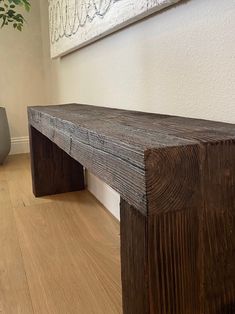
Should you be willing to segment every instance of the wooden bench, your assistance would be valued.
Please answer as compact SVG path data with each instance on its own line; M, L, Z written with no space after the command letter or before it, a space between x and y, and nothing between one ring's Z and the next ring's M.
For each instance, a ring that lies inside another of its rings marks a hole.
M83 166L121 194L121 253L123 304L123 314L230 314L235 313L235 125L202 120L82 105L73 104L60 106L32 107L28 109L32 167L33 191L38 196L84 189Z

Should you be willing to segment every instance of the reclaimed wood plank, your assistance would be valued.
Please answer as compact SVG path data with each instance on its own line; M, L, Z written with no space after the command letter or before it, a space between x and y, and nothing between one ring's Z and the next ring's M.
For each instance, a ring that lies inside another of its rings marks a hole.
M34 128L30 125L29 129L30 137L31 160L33 191L35 196L42 196L75 191L84 189L84 177L83 166L77 162L65 152Z
M202 186L204 205L201 215L202 226L201 231L201 246L204 253L202 259L203 271L202 280L204 284L203 297L203 313L210 314L224 313L226 314L235 313L235 140L229 140L216 143L207 143L204 147L204 172Z
M134 208L135 207L129 205L124 199L121 199L120 208L120 213L121 223L120 227L121 237L121 257L122 281L123 303L123 313L134 314L148 314L150 310L149 305L149 290L148 267L148 256L147 252L148 248L147 241L147 218Z
M33 107L28 109L29 125L120 193L121 197L121 244L123 295L123 306L124 314L170 314L230 314L234 312L235 296L235 222L235 126L231 124L172 116L83 105L72 104L59 106Z

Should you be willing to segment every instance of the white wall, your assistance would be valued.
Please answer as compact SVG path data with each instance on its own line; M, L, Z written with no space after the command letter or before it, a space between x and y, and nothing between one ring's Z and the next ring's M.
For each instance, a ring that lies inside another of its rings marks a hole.
M172 114L231 122L235 123L235 2L230 0L189 0L118 32L110 36L51 63L49 59L47 26L47 0L41 0L41 9L44 45L44 61L48 78L48 96L51 102L78 102L106 106ZM118 216L118 196L92 175L88 175L88 186L103 203Z
M25 15L27 22L22 32L16 31L11 27L0 29L0 106L5 106L7 111L13 144L12 153L26 151L28 148L28 136L27 117L26 106L45 102L45 90L43 76L42 41L41 35L40 18L39 2L35 0L30 2L32 3L32 9L30 13Z

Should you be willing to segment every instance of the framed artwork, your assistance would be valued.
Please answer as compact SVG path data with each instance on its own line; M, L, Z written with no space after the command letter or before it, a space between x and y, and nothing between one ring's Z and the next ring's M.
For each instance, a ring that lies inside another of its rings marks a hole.
M168 6L170 6L182 0L49 0L49 16L51 55L52 58L58 57L84 46L96 40L122 28L147 16Z

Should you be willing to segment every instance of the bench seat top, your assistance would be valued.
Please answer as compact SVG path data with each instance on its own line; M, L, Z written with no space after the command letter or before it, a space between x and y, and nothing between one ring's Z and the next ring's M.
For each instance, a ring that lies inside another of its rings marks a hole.
M173 157L182 166L182 158L177 157L174 152L180 150L190 151L194 157L195 151L191 148L223 141L229 141L235 139L235 126L232 124L174 116L109 108L78 104L69 104L65 105L28 107L29 123L70 155L114 188L132 204L145 213L147 205L146 180L146 171L152 172L155 166L155 162L149 161L149 167L146 165L154 152L155 160L160 164L156 154L160 154L169 168Z

